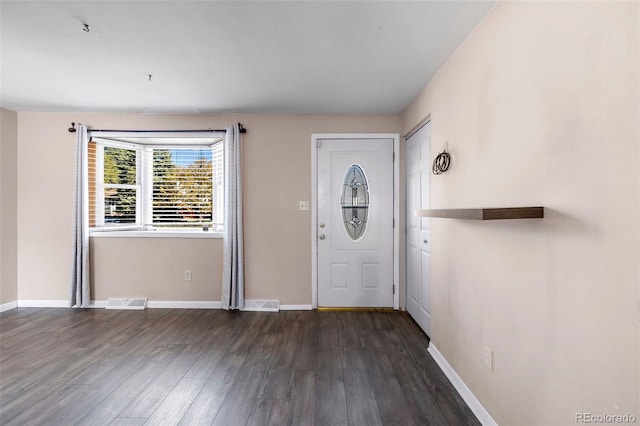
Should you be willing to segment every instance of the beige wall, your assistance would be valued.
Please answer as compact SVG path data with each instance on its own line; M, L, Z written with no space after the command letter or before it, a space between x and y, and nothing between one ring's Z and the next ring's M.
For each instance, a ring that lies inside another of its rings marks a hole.
M639 223L639 142L640 96L639 77L640 3L560 2L501 2L468 38L404 114L404 129L409 130L430 113L432 118L432 154L440 152L447 140L453 161L449 172L432 178L432 208L494 207L544 205L546 218L538 220L482 222L432 219L432 341L499 424L575 424L575 413L639 414ZM483 344L494 350L494 372L483 367Z
M311 199L311 133L400 132L402 125L400 116L262 115L169 115L58 113L19 113L18 214L18 243L19 299L67 299L71 250L72 195L74 166L74 135L67 132L71 121L85 123L95 128L148 129L223 128L239 120L249 130L244 136L246 298L277 298L284 304L311 304L311 270L310 211L298 211L298 201ZM92 238L93 300L103 300L109 297L147 296L154 300L203 301L220 300L220 287L222 240L218 239L122 238ZM192 283L183 281L183 269L192 269Z
M0 304L17 301L17 235L16 231L17 219L17 130L18 117L17 113L0 107Z

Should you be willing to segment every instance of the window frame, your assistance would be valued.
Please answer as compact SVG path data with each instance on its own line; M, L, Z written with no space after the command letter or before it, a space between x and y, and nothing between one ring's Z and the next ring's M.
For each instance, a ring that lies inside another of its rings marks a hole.
M96 226L90 229L91 231L128 230L140 230L143 228L142 217L142 187L140 175L141 174L142 158L141 147L133 144L96 138L96 179L95 188L96 205L95 216ZM104 184L104 147L123 149L135 151L136 155L136 183L132 185L130 184ZM125 189L136 189L136 218L134 224L105 224L105 201L104 192L106 188Z
M222 187L219 194L223 204L219 211L223 213L225 197L224 184L226 173L224 158L224 133L216 132L186 135L174 132L156 132L142 135L138 132L111 134L112 132L96 132L91 135L91 140L96 144L95 165L96 176L95 181L95 226L89 228L90 236L109 237L165 237L188 238L222 238L224 233L224 221L222 216L219 222L213 222L215 216L213 204L216 194L213 188L216 176L214 168L216 162L214 157L215 147L221 144L217 154L222 156ZM211 149L212 155L212 226L206 231L201 228L163 227L154 227L152 223L153 219L153 149L202 149ZM104 184L104 147L109 147L134 150L136 154L136 184ZM104 192L107 187L132 189L136 189L136 224L104 224L105 202ZM169 138L175 143L157 143L161 138ZM130 142L125 139L136 139L136 142ZM196 139L198 143L188 143ZM142 142L148 139L148 143ZM179 143L174 142L181 139Z

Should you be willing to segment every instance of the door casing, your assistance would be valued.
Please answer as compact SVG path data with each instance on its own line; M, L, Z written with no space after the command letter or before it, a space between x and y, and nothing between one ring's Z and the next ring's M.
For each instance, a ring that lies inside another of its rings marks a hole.
M346 140L363 139L391 139L393 144L393 177L394 181L393 186L393 213L394 219L393 240L393 275L394 293L393 301L394 309L399 309L399 295L400 291L399 266L399 253L400 243L399 220L400 216L399 193L399 134L363 133L341 134L312 134L311 141L311 177L312 187L311 230L312 258L312 309L318 308L318 263L317 202L318 190L317 186L318 182L317 175L317 153L318 141L325 139L342 139Z

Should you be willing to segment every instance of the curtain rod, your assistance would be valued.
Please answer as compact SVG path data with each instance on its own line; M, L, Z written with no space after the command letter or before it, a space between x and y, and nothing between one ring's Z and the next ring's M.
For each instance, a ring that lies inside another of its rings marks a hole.
M184 133L207 132L225 132L226 134L226 129L216 129L194 130L125 130L103 129L90 129L90 131L99 132L97 131L112 132L135 133L143 133L166 132ZM76 123L72 121L71 126L68 130L71 134L77 131L76 126L75 128ZM243 127L242 123L238 123L240 133L246 133L247 129Z

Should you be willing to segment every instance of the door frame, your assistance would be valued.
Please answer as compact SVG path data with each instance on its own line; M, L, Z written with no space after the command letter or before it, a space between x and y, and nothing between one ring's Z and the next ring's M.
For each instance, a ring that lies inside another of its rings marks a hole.
M400 135L393 133L330 133L326 134L311 134L311 165L312 199L311 218L312 272L312 308L316 309L318 305L318 257L317 208L318 183L317 174L318 141L325 139L342 139L346 140L363 139L391 139L393 143L393 215L394 219L393 240L393 283L394 289L393 306L395 310L399 309L400 278L399 264L400 234L399 229L400 217L399 194L399 185L400 177L399 162L400 158L399 147Z
M408 175L409 171L408 148L408 141L424 127L431 123L431 114L423 120L408 133L403 137L404 141L403 148L405 157L404 172L405 187L404 190L405 213L404 211L405 227L404 245L405 255L405 282L404 303L405 309L412 317L420 327L427 335L431 335L431 328L429 324L429 330L424 329L417 319L413 317L409 311L409 292L410 294L408 251L407 246L409 242L409 228L407 214L407 208L409 201L409 182ZM429 207L431 204L431 183L432 181L430 171L429 173ZM429 135L430 143L429 141L430 154L431 156L432 140L430 130ZM429 294L431 294L431 279L429 275ZM431 232L429 241L434 240ZM430 310L429 312L429 318L433 317ZM420 222L418 222L418 231L420 228ZM431 257L431 248L429 252ZM428 308L431 310L431 306Z

